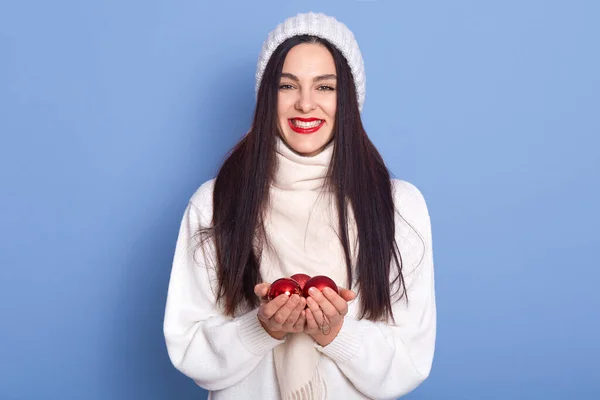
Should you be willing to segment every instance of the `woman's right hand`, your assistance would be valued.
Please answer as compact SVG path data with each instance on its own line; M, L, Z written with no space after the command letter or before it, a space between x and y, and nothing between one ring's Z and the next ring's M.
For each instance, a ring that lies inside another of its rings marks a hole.
M305 326L305 313L306 299L295 294L289 297L283 294L270 301L266 300L270 284L266 283L260 283L254 287L255 294L261 299L261 304L258 311L258 318L265 330L273 337L277 339L282 339L286 334L302 332Z

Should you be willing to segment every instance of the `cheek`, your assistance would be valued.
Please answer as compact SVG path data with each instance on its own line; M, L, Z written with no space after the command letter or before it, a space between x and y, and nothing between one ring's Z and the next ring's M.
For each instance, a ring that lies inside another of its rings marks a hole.
M337 103L335 96L332 96L332 99L329 100L325 106L325 111L332 120L335 119L335 118Z
M280 118L287 118L287 114L290 109L293 105L293 99L292 99L288 96L279 96L278 101L278 113Z

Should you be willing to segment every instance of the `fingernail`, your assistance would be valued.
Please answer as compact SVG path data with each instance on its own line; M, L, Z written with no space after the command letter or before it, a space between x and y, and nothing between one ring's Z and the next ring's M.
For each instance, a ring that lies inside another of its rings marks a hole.
M292 294L291 300L293 304L297 304L299 300L299 296L295 294L293 296Z
M332 289L328 287L325 287L323 291L326 294L330 294L332 293Z
M310 287L312 288L309 288L309 294L315 294L319 291L314 287Z

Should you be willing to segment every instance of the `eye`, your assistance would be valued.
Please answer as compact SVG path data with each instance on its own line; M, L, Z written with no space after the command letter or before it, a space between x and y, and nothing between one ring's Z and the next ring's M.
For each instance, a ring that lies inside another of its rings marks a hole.
M336 89L332 86L328 85L322 85L318 87L318 90L323 91L333 91Z
M288 84L281 84L279 87L280 90L292 89L293 87L292 85Z

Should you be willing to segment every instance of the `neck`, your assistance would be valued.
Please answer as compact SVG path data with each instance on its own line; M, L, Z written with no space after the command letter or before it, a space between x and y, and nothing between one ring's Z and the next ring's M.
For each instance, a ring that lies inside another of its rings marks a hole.
M333 154L334 144L332 140L319 154L312 156L305 156L297 153L290 148L280 136L276 137L276 154L277 166L273 181L273 186L285 190L317 190L322 188L325 182Z

